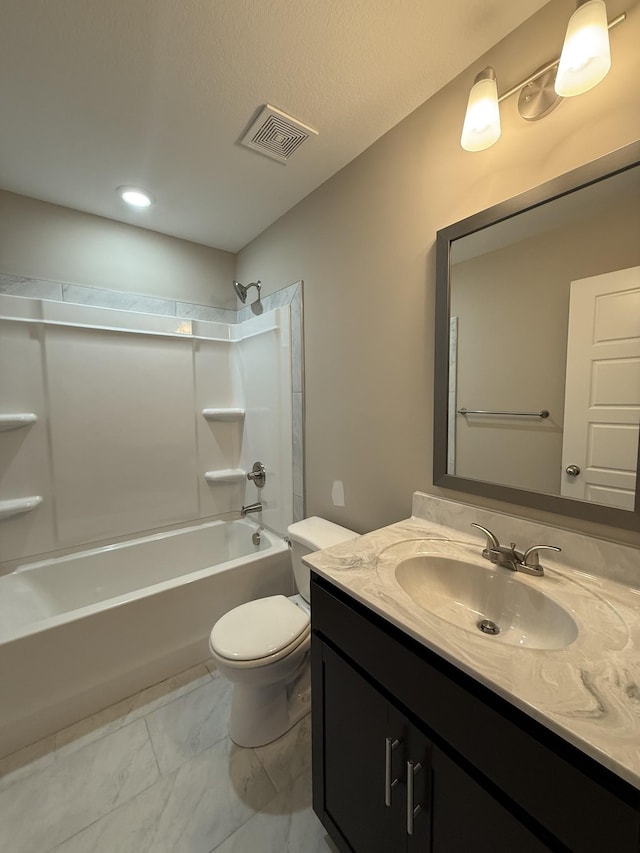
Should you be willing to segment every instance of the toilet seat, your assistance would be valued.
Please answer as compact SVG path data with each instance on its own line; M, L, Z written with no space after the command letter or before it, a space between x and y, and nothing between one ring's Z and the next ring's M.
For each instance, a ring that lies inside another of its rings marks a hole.
M309 627L297 640L277 652L262 658L245 660L226 658L221 655L210 646L210 651L220 670L231 679L230 671L239 672L243 671L254 673L292 659L297 655L303 655L310 649L311 631Z
M277 595L251 601L232 609L218 620L211 631L209 643L212 652L232 664L241 665L267 663L278 660L291 652L305 640L310 631L310 616L284 596Z

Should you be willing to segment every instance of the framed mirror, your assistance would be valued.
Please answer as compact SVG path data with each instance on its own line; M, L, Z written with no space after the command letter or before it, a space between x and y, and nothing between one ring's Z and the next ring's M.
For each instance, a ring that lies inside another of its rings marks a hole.
M639 141L532 190L443 229L437 233L434 467L434 485L628 529L640 529L640 145Z

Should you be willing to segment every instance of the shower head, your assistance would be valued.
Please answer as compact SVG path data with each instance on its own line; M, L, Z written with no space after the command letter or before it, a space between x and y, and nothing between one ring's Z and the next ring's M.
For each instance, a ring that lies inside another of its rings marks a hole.
M236 293L242 303L246 303L248 289L252 287L256 287L258 291L258 300L260 297L261 281L253 282L246 286L245 286L239 282L234 280L233 285Z

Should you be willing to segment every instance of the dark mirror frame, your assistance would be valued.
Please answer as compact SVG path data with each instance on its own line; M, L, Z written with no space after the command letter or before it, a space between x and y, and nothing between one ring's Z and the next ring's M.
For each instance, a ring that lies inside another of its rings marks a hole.
M433 483L438 486L523 506L621 528L636 530L640 529L640 441L639 448L634 512L554 495L550 495L447 474L449 324L450 302L450 248L453 241L561 197L640 164L640 141L630 144L595 161L438 231L436 241L435 363L434 406L434 438Z

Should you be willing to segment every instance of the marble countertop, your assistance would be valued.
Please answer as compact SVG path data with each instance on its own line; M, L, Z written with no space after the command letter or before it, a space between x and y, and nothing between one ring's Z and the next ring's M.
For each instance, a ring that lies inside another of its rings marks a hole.
M306 563L317 573L492 690L640 790L640 590L562 565L541 551L545 574L541 579L493 566L479 555L485 540L420 518L412 518L304 558ZM478 564L482 570L508 572L514 581L537 589L570 613L578 628L578 637L564 649L546 649L522 647L505 642L505 638L487 636L473 627L464 628L436 616L414 602L396 580L395 568L399 561L424 553L455 557Z

